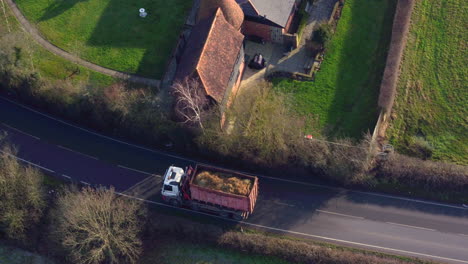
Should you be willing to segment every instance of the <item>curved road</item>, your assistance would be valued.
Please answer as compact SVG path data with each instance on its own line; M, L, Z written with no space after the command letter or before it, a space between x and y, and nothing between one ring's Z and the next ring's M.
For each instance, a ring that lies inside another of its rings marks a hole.
M274 231L278 231L325 241L402 255L414 256L449 263L468 263L468 209L457 206L372 193L353 191L333 187L260 176L260 193L255 212L244 224ZM18 157L24 161L39 167L57 176L88 184L112 185L119 191L157 204L161 202L159 195L161 176L170 164L187 167L193 161L126 143L97 134L52 118L0 97L0 130L7 131L9 140L19 147Z

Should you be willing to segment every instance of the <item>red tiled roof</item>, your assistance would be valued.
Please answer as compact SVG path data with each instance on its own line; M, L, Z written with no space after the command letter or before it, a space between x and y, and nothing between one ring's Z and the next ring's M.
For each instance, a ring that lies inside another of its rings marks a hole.
M181 80L190 76L198 75L207 95L211 96L216 102L221 103L223 99L226 89L243 42L244 36L229 23L225 19L222 11L219 7L214 16L210 19L200 22L194 27L187 44L187 48L184 53L175 78Z
M207 19L214 15L217 9L221 8L225 18L235 29L239 30L242 25L244 18L244 13L238 3L234 0L201 0L198 16L198 21L202 20Z

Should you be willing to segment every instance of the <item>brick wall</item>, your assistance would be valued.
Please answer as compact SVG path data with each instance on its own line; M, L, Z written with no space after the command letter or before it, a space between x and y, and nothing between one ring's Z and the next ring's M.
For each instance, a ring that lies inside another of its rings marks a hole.
M271 41L271 30L270 26L246 20L245 20L242 26L242 33L245 35L254 35L262 38L267 41Z

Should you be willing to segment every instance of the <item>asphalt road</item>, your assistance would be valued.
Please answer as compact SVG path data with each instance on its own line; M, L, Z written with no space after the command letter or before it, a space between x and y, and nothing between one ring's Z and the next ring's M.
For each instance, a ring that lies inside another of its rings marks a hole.
M340 244L403 255L414 256L449 263L468 263L468 209L458 206L364 192L351 191L333 187L278 179L260 175L260 193L255 212L245 223L247 225ZM22 160L58 176L85 184L113 186L120 192L147 200L157 204L161 202L159 195L161 175L170 164L185 167L194 161L114 140L60 121L0 98L0 129L8 132L8 139L18 147L18 157Z

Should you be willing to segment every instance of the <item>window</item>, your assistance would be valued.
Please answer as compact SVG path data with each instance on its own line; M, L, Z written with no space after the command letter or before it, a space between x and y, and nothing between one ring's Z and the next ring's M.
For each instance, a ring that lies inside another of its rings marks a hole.
M164 185L164 191L168 191L172 192L173 191L173 187L169 185Z

